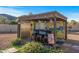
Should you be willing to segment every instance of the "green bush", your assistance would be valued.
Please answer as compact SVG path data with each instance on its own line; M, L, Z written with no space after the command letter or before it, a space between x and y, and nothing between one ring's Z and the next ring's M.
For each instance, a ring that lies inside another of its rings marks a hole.
M12 24L13 25L18 23L16 21L12 21L8 24Z
M60 53L61 52L62 54L63 50L64 49L53 47L55 48L52 47L48 49L49 51L47 52L52 53Z
M49 48L45 47L42 43L34 42L28 42L28 43L23 46L23 47L18 50L18 52L23 53L48 53L57 52L61 52L59 48L59 50L54 48Z
M57 38L64 38L64 32L60 30L57 30L56 32Z
M30 42L26 44L21 48L20 47L19 52L23 52L32 53L42 53L47 52L47 50L41 43L35 42Z
M12 42L12 43L14 47L18 47L21 46L21 41L23 41L19 38L16 39L16 40Z

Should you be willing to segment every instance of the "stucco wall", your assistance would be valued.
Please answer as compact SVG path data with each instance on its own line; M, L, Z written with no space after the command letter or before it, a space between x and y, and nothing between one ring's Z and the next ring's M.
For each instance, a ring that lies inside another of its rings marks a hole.
M13 25L5 24L0 24L0 33L16 33L17 31L17 25Z

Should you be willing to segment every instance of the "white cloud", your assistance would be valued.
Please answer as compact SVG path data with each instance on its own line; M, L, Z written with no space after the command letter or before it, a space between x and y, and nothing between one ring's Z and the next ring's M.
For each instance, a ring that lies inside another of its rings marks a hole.
M67 14L68 20L74 20L79 21L79 13L77 12L70 12L68 13Z
M19 16L28 14L30 12L28 11L24 11L14 8L4 7L0 7L0 14L7 14L15 16ZM68 18L68 20L75 20L79 21L79 12L68 12L65 14Z
M20 16L26 14L24 12L13 8L1 7L0 8L0 14L7 14L15 16Z

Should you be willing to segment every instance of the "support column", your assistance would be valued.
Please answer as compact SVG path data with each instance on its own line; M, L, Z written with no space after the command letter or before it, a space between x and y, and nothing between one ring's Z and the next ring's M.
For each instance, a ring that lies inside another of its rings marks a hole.
M54 19L54 40L56 44L56 16Z
M67 40L67 20L65 20L65 40Z
M20 38L20 23L18 21L17 33L17 37Z

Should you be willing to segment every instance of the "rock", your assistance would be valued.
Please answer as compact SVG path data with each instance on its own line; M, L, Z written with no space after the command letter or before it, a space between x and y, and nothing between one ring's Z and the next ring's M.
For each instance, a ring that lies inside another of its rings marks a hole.
M13 47L14 48L10 48L2 51L4 53L13 53L17 51L17 49Z

